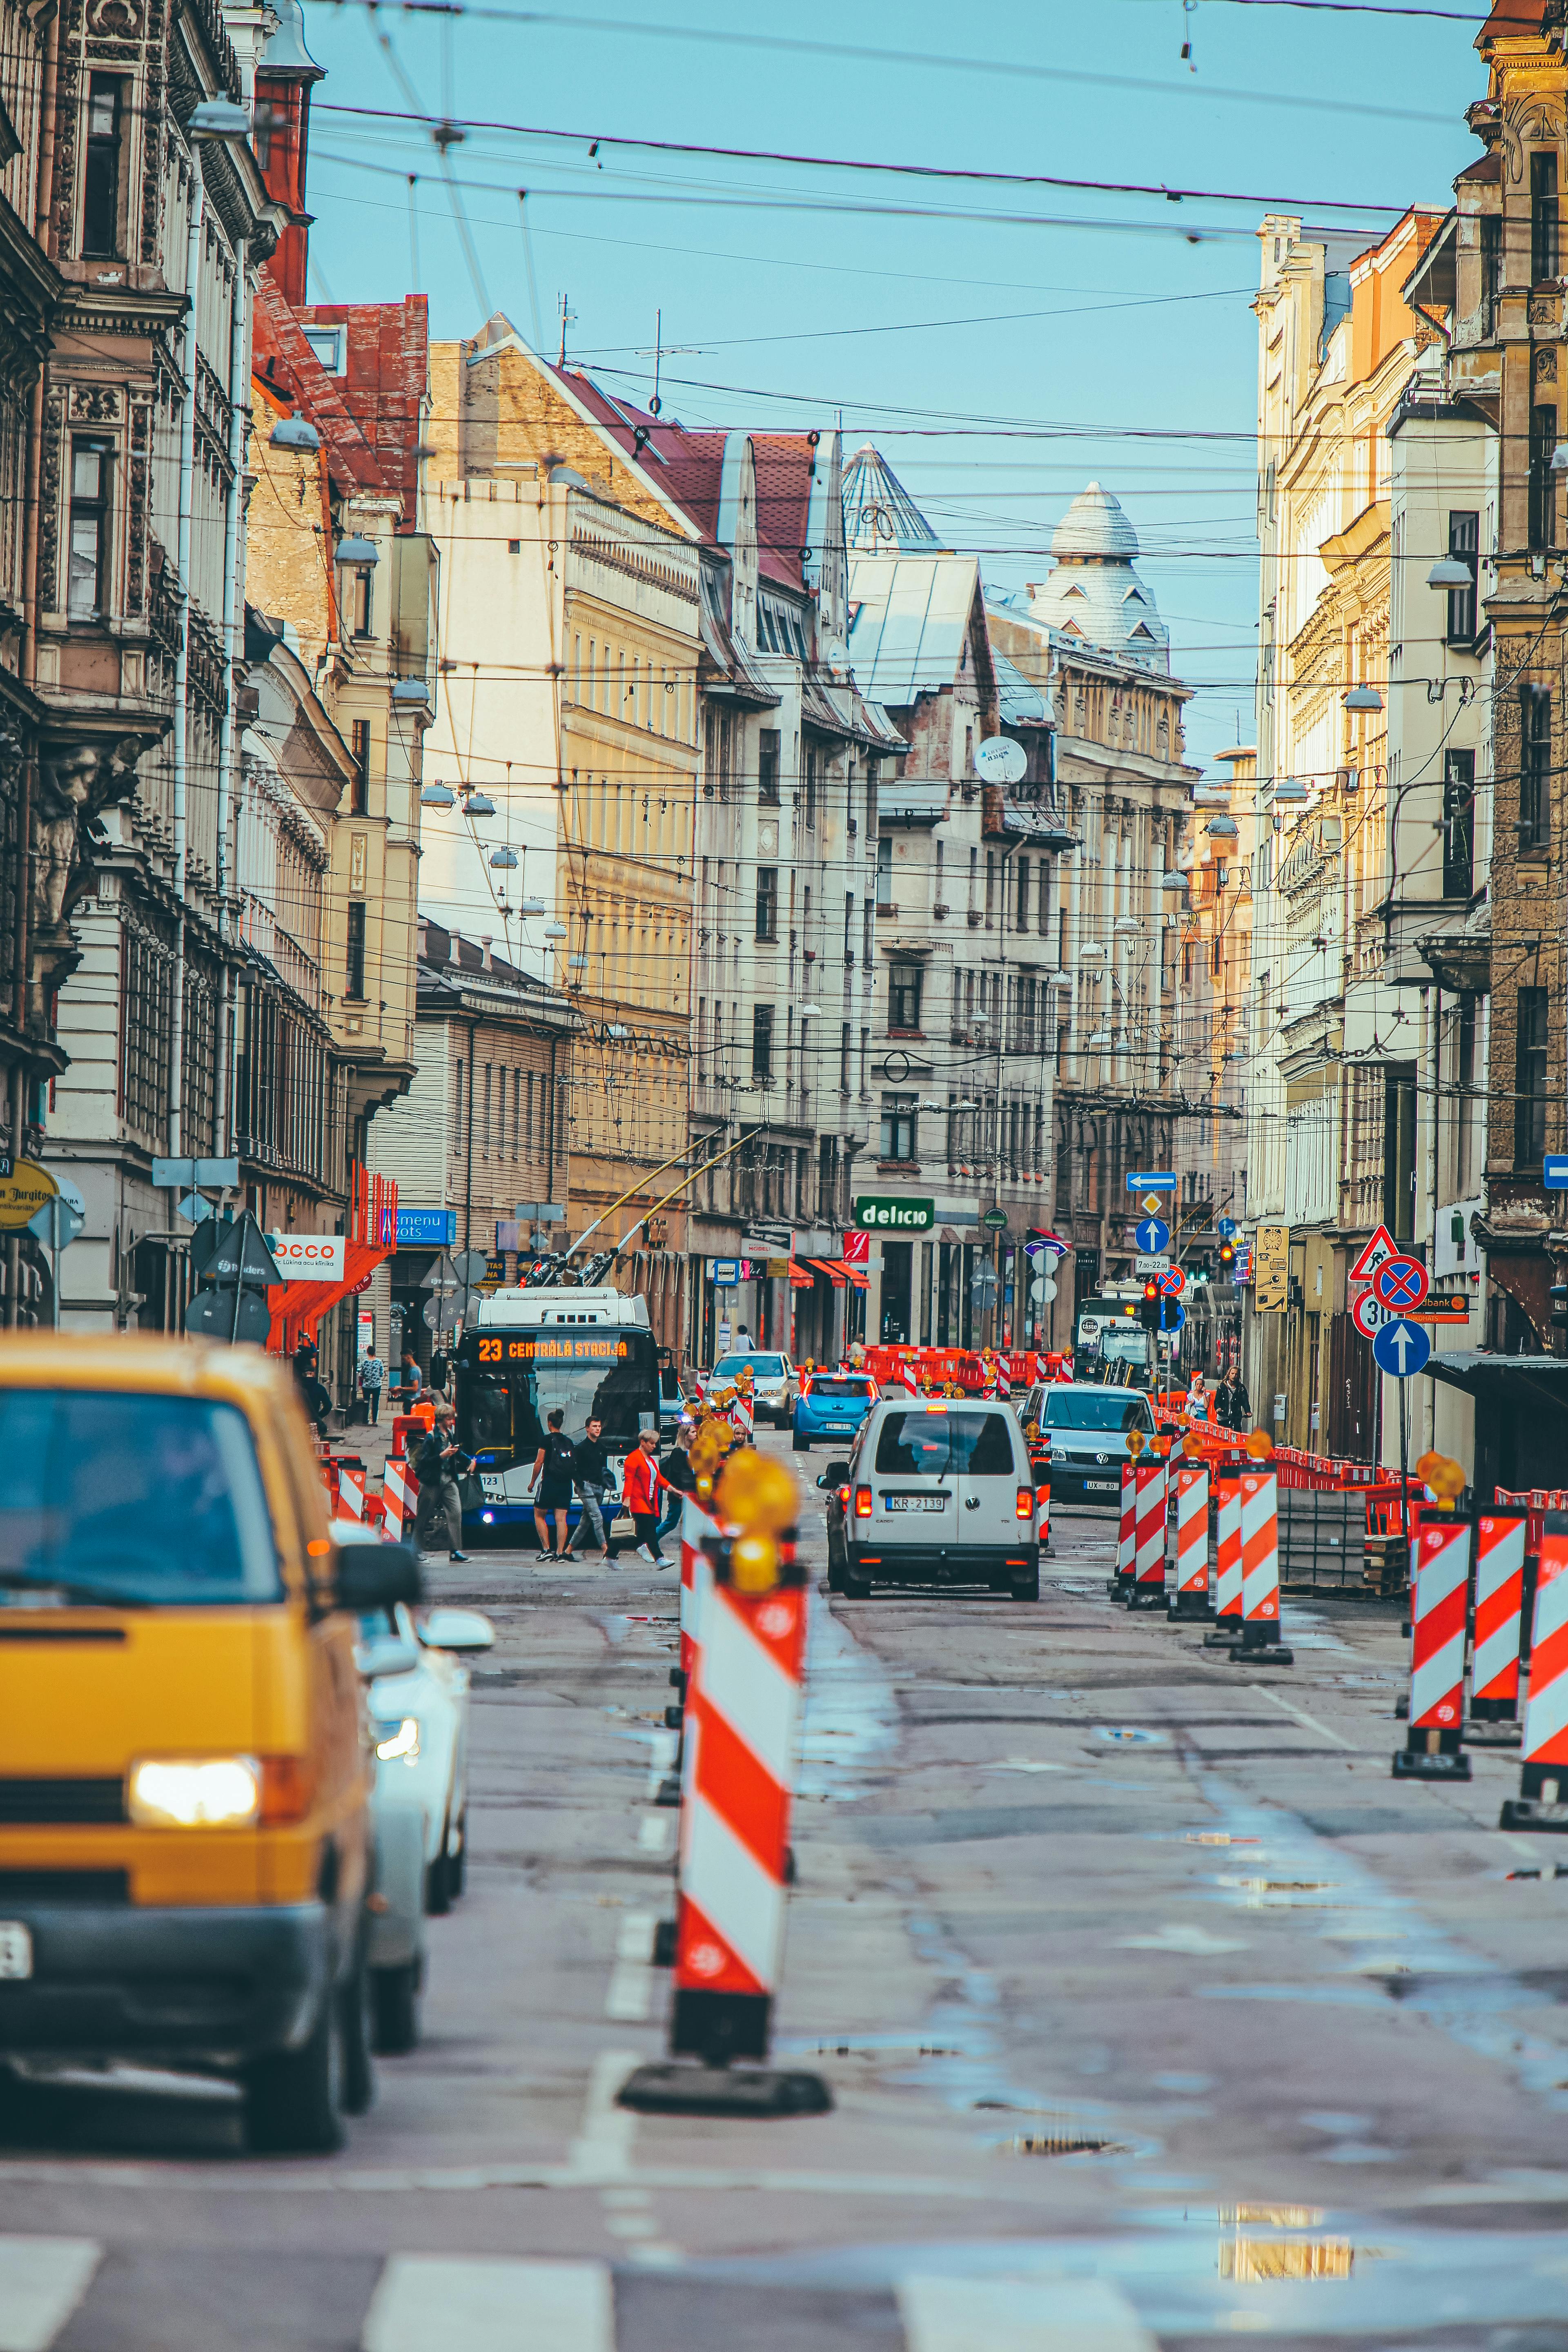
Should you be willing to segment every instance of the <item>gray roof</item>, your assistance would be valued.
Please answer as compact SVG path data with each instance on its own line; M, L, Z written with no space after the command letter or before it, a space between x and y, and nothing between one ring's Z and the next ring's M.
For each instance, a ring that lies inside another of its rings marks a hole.
M857 685L869 699L894 709L908 707L920 696L949 689L959 677L978 581L978 566L973 555L942 554L887 556L852 555L848 569L849 648Z
M842 493L846 547L850 553L884 554L927 551L939 546L936 535L873 444L868 442L856 452L845 472Z
M1054 569L1045 582L999 599L1000 608L1078 643L1159 671L1169 672L1169 633L1159 615L1154 597L1133 566L1140 547L1134 530L1115 498L1094 482L1075 500L1053 535Z

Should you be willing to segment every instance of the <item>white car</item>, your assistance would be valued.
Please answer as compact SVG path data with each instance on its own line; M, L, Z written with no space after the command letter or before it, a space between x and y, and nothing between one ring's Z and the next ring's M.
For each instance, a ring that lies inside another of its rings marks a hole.
M1016 1414L1007 1407L977 1400L899 1399L879 1401L863 1421L847 1462L831 1463L816 1485L829 1493L827 1518L830 1587L851 1597L868 1598L874 1583L984 1586L1024 1601L1039 1599L1038 1502L1029 1453Z
M780 1429L790 1424L798 1391L798 1375L788 1355L773 1349L727 1352L700 1381L704 1396L733 1384L739 1372L749 1371L752 1376L755 1419L771 1419Z
M464 1886L467 1847L468 1670L463 1658L493 1647L495 1634L489 1620L475 1611L437 1607L416 1614L404 1604L360 1617L356 1656L368 1688L368 1705L377 1760L376 1811L395 1805L413 1809L420 1817L424 1909L432 1914L445 1913ZM374 1527L340 1521L333 1531L340 1545L379 1541Z

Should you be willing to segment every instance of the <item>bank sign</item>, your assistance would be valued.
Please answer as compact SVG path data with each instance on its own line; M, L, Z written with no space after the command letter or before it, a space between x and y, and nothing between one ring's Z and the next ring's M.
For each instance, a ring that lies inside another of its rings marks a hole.
M868 1231L917 1234L930 1232L936 1223L934 1199L915 1199L903 1196L858 1196L854 1202L854 1222L858 1228Z

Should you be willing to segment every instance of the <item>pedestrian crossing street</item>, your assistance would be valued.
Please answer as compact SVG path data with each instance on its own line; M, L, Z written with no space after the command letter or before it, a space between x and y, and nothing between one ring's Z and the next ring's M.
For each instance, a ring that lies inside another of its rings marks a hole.
M474 2255L397 2254L389 2258L180 2247L144 2252L63 2237L0 2236L0 2352L1156 2352L1156 2345L1118 2289L1100 2280L909 2276L891 2288L788 2287L703 2275L614 2270L604 2263Z

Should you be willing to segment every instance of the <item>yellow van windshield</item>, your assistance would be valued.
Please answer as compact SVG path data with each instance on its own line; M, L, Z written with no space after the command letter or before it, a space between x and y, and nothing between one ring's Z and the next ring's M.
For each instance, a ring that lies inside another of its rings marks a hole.
M0 1388L0 1458L7 1465L0 1489L0 1607L56 1604L205 1605L276 1600L282 1591L270 1520L249 1427L238 1408L204 1399L138 1393Z

